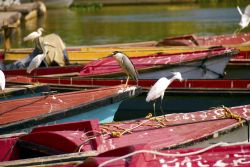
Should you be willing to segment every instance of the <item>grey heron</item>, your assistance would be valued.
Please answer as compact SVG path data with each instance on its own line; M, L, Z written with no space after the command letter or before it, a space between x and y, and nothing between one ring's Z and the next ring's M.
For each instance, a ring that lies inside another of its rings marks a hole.
M162 109L162 101L164 97L165 91L171 83L175 80L177 80L182 81L183 79L180 72L173 72L173 77L169 79L168 79L165 77L160 78L151 88L148 93L146 99L147 102L154 101L153 105L154 109L154 114L156 117L155 112L155 103L157 99L161 97L161 111Z
M119 51L115 51L111 54L112 58L113 56L119 64L122 69L127 75L128 76L126 82L125 86L126 88L130 77L137 82L138 85L138 78L139 76L137 71L132 62L128 57L127 55Z
M42 35L42 32L45 30L42 28L38 28L38 30L31 33L25 37L24 38L23 40L26 41L32 40L32 41L36 39Z
M237 9L241 16L241 22L240 20L239 24L241 28L242 29L243 29L249 25L250 19L250 5L248 5L245 9L244 14L239 7L238 5L237 8Z

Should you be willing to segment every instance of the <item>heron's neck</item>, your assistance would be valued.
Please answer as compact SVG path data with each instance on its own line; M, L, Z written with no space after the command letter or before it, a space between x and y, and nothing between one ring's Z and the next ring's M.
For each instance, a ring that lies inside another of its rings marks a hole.
M42 31L40 30L38 30L38 34L41 35L42 35Z
M171 83L175 80L177 79L174 75L173 77L169 79L170 83Z
M176 80L175 76L173 76L173 77L169 79L169 83L171 83L175 80Z

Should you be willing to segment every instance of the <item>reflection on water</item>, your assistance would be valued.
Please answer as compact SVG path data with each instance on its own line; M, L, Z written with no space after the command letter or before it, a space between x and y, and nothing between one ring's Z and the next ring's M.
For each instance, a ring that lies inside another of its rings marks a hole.
M24 43L22 40L24 36L42 26L46 30L45 34L52 33L54 32L60 35L68 46L75 45L82 45L99 44L112 43L131 42L151 40L159 40L167 36L172 36L195 33L199 35L216 34L222 34L233 33L238 26L240 16L235 7L227 7L224 3L223 8L218 6L204 7L204 4L200 5L195 4L193 5L171 5L125 6L104 7L98 10L81 10L73 9L49 10L45 17L38 19L31 20L21 25L13 34L12 45L14 47L32 47L33 43L29 42ZM248 28L242 32L246 32L250 29Z

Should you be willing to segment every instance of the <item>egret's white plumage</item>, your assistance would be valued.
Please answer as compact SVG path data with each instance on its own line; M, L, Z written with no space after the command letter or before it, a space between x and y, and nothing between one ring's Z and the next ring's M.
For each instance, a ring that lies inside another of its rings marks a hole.
M181 81L183 80L183 79L180 72L173 72L173 77L169 79L168 79L165 77L160 78L151 88L147 95L146 100L147 102L154 101L161 97L161 104L162 106L162 101L164 97L165 91L172 82L177 79ZM155 101L154 103L154 113L155 111Z
M0 70L0 85L2 92L5 88L6 80L5 81L5 76L2 70Z
M129 78L130 76L134 81L135 79L137 83L138 82L138 78L139 76L137 71L133 64L126 54L123 53L119 51L116 51L112 53L112 55L117 61L123 70L127 75L128 77L125 85L127 85Z
M249 25L250 21L250 5L248 5L245 9L244 14L239 7L238 5L237 8L237 9L241 16L241 20L239 24L241 28L242 29L243 29Z
M13 5L20 5L20 3L21 5L20 0L14 0Z
M38 28L38 30L31 33L27 36L23 38L25 39L22 40L27 41L32 40L32 41L41 36L43 31L45 30L42 28Z
M33 58L31 62L29 63L29 67L28 65L26 72L27 70L27 73L31 73L34 69L38 68L46 56L46 54L42 53L43 54L38 54L37 56Z

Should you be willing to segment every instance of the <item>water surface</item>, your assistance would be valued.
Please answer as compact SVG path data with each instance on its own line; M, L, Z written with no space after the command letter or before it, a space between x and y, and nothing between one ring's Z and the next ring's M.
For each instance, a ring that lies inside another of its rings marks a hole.
M225 4L221 5L192 4L178 5L169 5L165 4L161 5L128 6L119 6L103 7L99 9L83 9L75 8L56 10L49 10L45 17L38 19L34 19L22 24L13 34L12 43L12 47L33 47L33 42L22 42L23 37L40 27L44 27L46 31L45 34L56 33L60 35L65 42L67 46L78 45L104 44L109 43L114 43L131 42L153 40L159 40L168 36L174 36L186 34L208 35L219 34L224 34L233 33L238 27L238 23L240 19L240 15L234 6ZM248 28L242 32L248 32L250 29ZM240 7L244 9L244 5Z

